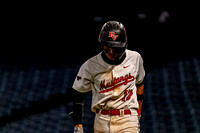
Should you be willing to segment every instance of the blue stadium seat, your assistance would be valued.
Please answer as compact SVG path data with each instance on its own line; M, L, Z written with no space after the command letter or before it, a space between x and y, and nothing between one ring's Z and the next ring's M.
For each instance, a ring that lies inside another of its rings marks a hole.
M41 68L37 66L28 66L25 70L19 66L8 67L7 65L0 64L0 119L6 116L10 119L12 119L13 111L23 111L24 108L28 111L29 115L25 115L18 119L7 122L4 127L0 127L0 133L14 132L43 133L64 133L73 131L73 124L71 119L67 114L72 111L72 105L71 101L66 102L66 104L61 103L57 106L44 105L44 106L49 108L37 112L37 104L43 105L42 102L47 101L53 96L58 96L67 94L72 84L79 67L78 65L73 68L69 66L51 67L47 67ZM145 88L145 99L143 105L141 122L141 133L155 133L159 132L166 133L172 133L177 132L186 133L196 133L200 132L200 98L200 69L199 60L195 58L174 62L172 62L163 67L153 69L149 72L146 73ZM85 99L83 120L86 124L84 130L88 133L93 132L94 113L90 111L91 101L91 95L88 95ZM29 110L34 108L36 112L32 112Z

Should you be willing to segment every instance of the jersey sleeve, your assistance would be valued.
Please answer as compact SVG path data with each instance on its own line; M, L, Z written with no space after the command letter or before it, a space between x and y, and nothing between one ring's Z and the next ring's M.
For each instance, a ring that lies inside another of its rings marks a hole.
M92 76L90 72L89 73L88 61L86 61L80 68L76 77L73 84L72 88L79 92L80 92L84 93L89 91L91 90L92 80Z
M136 80L136 84L139 84L143 82L145 76L145 72L143 64L143 60L141 56L142 55L139 55L139 59L138 68L138 74Z

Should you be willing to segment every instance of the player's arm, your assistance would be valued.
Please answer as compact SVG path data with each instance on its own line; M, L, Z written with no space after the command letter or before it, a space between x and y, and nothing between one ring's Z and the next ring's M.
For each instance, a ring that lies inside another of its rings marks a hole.
M144 94L144 82L143 80L140 84L136 84L137 90L137 98L139 106L139 109L137 111L139 116L141 116L142 102L143 104Z
M139 106L139 109L137 110L139 118L139 120L141 116L142 102L143 104L144 94L144 85L145 73L143 64L143 60L141 56L139 56L139 64L138 75L136 79L137 94L137 98Z
M72 89L72 93L73 107L73 113L72 111L70 115L72 118L74 123L74 127L81 127L82 129L82 117L83 107L84 103L83 105L84 98L86 94L84 93L79 92L74 89Z

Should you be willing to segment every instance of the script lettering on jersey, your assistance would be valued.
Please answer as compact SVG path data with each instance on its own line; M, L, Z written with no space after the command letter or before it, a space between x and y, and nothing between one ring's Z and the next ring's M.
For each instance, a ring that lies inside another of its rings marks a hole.
M115 32L109 32L109 36L107 37L111 37L115 42L116 38L120 35L115 35Z
M128 85L126 84L134 80L135 79L134 76L133 77L130 73L124 76L118 77L114 77L114 80L109 82L105 83L105 80L101 81L100 86L101 87L100 90L102 90L98 93L105 93L110 91L113 90L113 89L123 85Z

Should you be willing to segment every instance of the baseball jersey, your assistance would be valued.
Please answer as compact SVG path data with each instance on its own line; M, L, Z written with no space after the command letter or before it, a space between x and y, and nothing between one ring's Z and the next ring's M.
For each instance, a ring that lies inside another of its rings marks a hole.
M128 109L133 108L138 109L139 107L137 100L137 96L136 91L137 90L136 85L142 82L145 76L145 73L143 65L143 60L141 56L138 52L129 50L127 48L126 52L126 56L122 63L118 65L112 65L105 62L102 57L100 53L93 57L87 60L80 68L77 75L72 87L74 89L80 92L84 93L92 90L92 97L91 110L96 113L97 109L105 109L109 110L116 109Z

